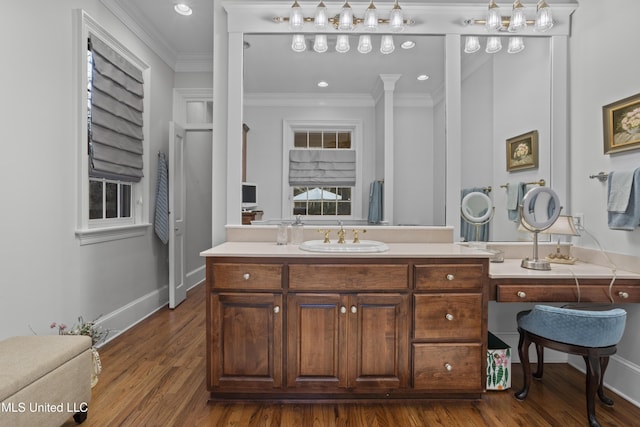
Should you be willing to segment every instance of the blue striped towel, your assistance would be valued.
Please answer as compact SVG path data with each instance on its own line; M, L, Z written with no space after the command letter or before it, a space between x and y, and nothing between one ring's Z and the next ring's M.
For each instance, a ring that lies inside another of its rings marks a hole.
M158 160L157 183L156 195L154 229L156 234L164 244L167 244L169 240L169 206L168 197L169 193L168 184L168 167L166 157L164 153L158 153Z

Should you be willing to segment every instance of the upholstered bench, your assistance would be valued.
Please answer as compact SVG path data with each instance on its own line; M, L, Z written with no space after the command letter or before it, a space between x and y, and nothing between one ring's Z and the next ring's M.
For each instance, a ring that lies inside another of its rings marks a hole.
M92 363L91 338L87 336L57 335L53 336L29 336L9 338L0 342L0 427L37 426L60 426L72 416L78 424L86 419L88 406L91 396L91 381Z
M532 375L529 358L529 348L531 343L535 344L537 356L537 370L533 377L542 379L544 363L543 351L545 347L559 351L582 356L586 364L586 383L587 417L590 427L601 427L595 415L595 395L597 394L601 402L610 407L615 402L604 394L603 380L610 356L616 353L618 343L623 335L626 322L626 312L619 308L602 311L580 310L537 305L531 310L520 312L517 316L518 330L520 336L518 350L523 370L524 384L522 389L514 394L517 399L524 400L528 394Z

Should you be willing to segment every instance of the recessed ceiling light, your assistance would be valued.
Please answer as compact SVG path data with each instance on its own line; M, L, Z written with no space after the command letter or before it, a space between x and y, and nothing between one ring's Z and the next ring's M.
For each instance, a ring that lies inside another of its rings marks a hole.
M425 74L424 74L417 76L417 80L422 81L428 80L429 78L429 76Z
M325 81L319 81L317 84L317 86L323 88L328 87L329 84Z
M174 6L174 10L179 14L184 16L188 16L192 14L192 10L187 4L181 3L179 3Z
M411 40L407 40L402 43L401 46L404 49L410 49L414 47L415 47L415 42Z

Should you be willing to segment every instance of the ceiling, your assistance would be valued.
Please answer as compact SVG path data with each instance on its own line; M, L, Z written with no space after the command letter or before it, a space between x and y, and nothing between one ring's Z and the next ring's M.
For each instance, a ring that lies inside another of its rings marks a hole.
M311 50L313 36L309 35L307 51L295 54L291 49L291 33L267 36L247 35L246 39L250 46L245 52L245 93L276 92L316 92L320 90L315 84L321 79L329 82L330 87L323 89L323 93L372 93L380 74L398 74L402 75L396 86L396 92L431 93L442 88L444 80L444 43L442 37L426 36L394 35L395 51L389 55L379 54L379 40L374 39L374 51L366 55L356 52L357 38L355 34L350 37L351 50L343 55L331 49L322 55ZM213 44L213 0L183 0L193 8L193 15L186 17L176 14L172 7L178 0L101 0L105 5L177 72L211 72ZM392 0L378 0L376 4L381 14L392 6ZM400 42L410 38L417 42L416 47L410 50L400 49ZM400 4L413 3L436 3L431 0L401 0ZM425 82L417 82L417 74L426 74L431 77ZM467 0L467 3L484 3L488 0ZM311 8L311 2L301 2L304 9ZM282 0L261 0L271 2L282 4ZM334 2L327 2L328 6L336 8ZM353 2L353 8L358 16L358 9Z

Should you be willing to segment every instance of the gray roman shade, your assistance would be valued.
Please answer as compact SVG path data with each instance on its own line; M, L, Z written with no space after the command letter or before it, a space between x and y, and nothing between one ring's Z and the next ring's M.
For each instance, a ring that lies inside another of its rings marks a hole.
M128 61L97 37L89 37L89 48L92 52L93 62L90 96L91 110L89 140L89 176L137 183L143 176L143 80L142 71Z
M356 181L356 162L355 151L351 150L294 150L289 151L289 184L292 186L316 186L320 185L335 186L354 186Z

